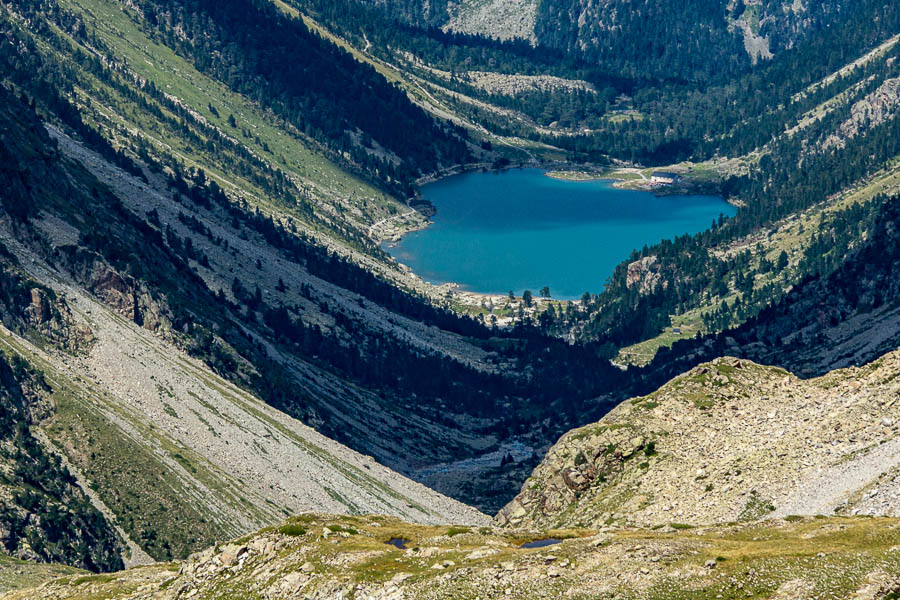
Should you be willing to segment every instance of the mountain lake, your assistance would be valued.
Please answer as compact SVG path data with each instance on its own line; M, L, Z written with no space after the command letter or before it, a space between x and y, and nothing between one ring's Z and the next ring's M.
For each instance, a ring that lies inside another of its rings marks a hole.
M398 242L385 242L384 249L427 281L436 284L457 283L462 290L490 294L521 293L528 288L534 293L548 285L554 299L576 299L586 291L599 293L618 264L629 258L631 251L664 240L705 230L722 215L733 216L737 209L717 196L685 195L656 195L650 192L618 189L608 180L574 181L551 178L541 169L518 169L495 172L473 172L452 176L423 186L423 195L438 209L431 226L407 234Z

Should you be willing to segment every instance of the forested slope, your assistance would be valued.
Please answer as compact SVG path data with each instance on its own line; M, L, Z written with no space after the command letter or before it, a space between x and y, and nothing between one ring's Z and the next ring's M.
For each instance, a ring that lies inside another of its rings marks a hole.
M860 217L872 223L867 227L867 241L854 250L845 262L828 275L810 276L790 290L785 296L739 326L711 336L676 343L671 350L662 350L650 368L661 368L671 373L685 368L697 361L724 354L742 356L764 364L779 364L805 376L820 376L836 368L863 365L900 345L896 299L900 278L898 239L898 198L878 198L872 208L874 214ZM811 261L821 255L820 247L830 245L833 238L826 232L810 256Z
M40 178L4 197L4 207L26 250L72 280L75 287L163 341L174 344L243 391L407 475L502 449L513 437L529 436L523 461L587 407L598 412L604 404L592 399L629 379L609 363L597 364L598 348L571 345L527 327L501 333L431 303L394 264L388 262L368 233L368 224L404 210L376 177L363 179L323 141L292 126L290 121L201 70L204 55L162 37L152 14L108 0L75 0L56 4L4 5L2 58L7 68L8 101L28 105L28 127L44 129L33 145L47 149L67 174ZM429 483L490 510L515 493L526 464L506 477L471 475L462 489L438 479ZM151 527L139 542L156 556L178 555L199 542L177 531L190 531L191 507L181 506L163 531ZM203 414L191 427L211 421L189 396L179 399L193 408L179 411L162 384L146 401L168 415L167 403L180 418ZM226 516L198 528L198 538L209 541ZM302 90L282 90L291 102L303 99ZM552 415L565 415L555 424L532 426ZM562 369L562 365L595 365L594 369ZM43 185L68 181L70 185L48 190ZM62 442L75 447L83 441L77 436ZM138 531L147 523L137 519L129 526ZM344 507L363 504L331 499ZM133 505L127 494L116 501Z
M241 311L228 299L212 292L195 268L209 274L227 255L212 250L222 244L276 262L277 251L260 239L227 235L218 244L181 237L161 220L200 230L199 221L187 219L187 196L176 201L163 182L164 198L151 185L166 181L94 138L98 153L55 127L47 128L34 111L45 99L19 98L2 87L0 91L0 124L4 179L11 183L0 197L0 237L3 245L2 352L4 460L4 542L6 550L24 557L65 563L93 570L114 570L137 553L160 560L182 557L214 541L275 522L287 513L327 506L339 512L394 512L425 521L483 521L482 514L413 482L326 437L263 402L251 390L300 413L312 386L333 386L324 400L337 403L347 384L331 371L309 364L297 370L315 383L290 395L282 374L264 351L264 338L252 332L255 319L240 323ZM62 462L78 470L80 487L90 486L89 502ZM275 354L278 340L273 336L267 347ZM166 201L179 209L166 213ZM125 172L116 161L140 175Z
M797 46L866 7L865 0L841 3L835 0L805 3L768 0L763 2L712 0L627 2L616 0L570 0L516 1L513 11L501 4L465 1L454 4L416 0L354 0L360 3L379 8L390 18L419 27L438 27L458 33L527 40L543 47L561 50L628 78L694 81L720 80L748 70L751 66ZM711 54L719 59L709 60Z

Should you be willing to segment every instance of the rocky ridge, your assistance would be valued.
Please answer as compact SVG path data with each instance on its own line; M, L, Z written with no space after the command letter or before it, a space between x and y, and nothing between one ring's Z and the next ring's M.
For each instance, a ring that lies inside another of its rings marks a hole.
M661 282L662 277L656 266L657 260L657 256L647 256L629 263L627 267L627 273L626 286L630 289L636 286L641 294L648 294L653 292Z
M900 515L900 490L895 470L900 463L900 405L897 401L899 392L900 352L893 352L865 367L840 370L818 379L802 380L779 368L758 366L746 360L724 358L696 367L649 395L624 402L597 423L571 431L553 447L523 487L522 493L495 517L498 524L517 527L594 527L607 523L626 523L644 526L664 526L753 520L768 516L835 514Z

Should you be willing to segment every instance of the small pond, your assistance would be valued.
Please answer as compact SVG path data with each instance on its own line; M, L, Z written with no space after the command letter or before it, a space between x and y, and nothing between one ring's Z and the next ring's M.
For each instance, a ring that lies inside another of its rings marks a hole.
M555 538L548 538L544 539L536 540L528 542L521 545L520 548L525 549L540 548L554 545L559 543L563 540Z

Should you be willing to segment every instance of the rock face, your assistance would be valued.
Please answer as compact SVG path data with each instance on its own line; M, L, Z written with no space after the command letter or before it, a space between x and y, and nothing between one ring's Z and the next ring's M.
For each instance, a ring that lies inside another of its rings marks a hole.
M838 131L827 139L823 145L826 150L833 147L844 147L847 141L882 123L895 117L900 101L900 78L886 79L876 90L852 106L850 117L839 126Z
M518 527L593 527L612 522L651 526L746 521L772 516L831 514L900 515L900 487L896 471L900 466L900 403L896 402L899 390L900 352L894 352L866 367L837 371L818 379L804 381L782 370L728 357L698 367L668 383L653 394L622 403L598 423L569 432L552 448L518 495L494 520L499 525Z
M653 269L657 262L656 256L648 256L629 264L627 268L626 285L629 289L634 287L638 287L640 293L645 294L652 293L660 283L661 276L657 269Z
M486 36L503 40L518 39L536 41L534 30L537 17L539 1L535 0L462 0L450 9L450 19L445 28L452 31Z
M857 3L834 0L803 2L796 0L704 0L687 3L678 3L643 0L544 0L539 6L535 28L536 38L540 44L577 53L599 62L616 64L629 73L638 73L645 69L663 76L681 75L686 76L738 70L792 47L809 34L851 13ZM713 69L700 58L708 52L715 52L717 60Z
M55 344L72 352L82 351L90 343L92 336L88 326L74 322L69 308L65 301L54 294L52 290L41 285L10 265L1 268L4 282L0 285L0 296L4 296L0 302L0 316L4 324L19 333L26 333L33 338L38 338Z
M612 530L556 533L567 539L543 548L520 548L523 541L539 539L546 534L415 526L390 518L304 515L275 528L194 554L182 563L163 563L99 577L67 577L2 596L6 600L56 600L94 598L109 600L234 600L250 598L281 600L354 598L358 600L606 598L664 600L680 597L733 599L750 597L791 599L834 598L891 598L900 588L900 523L895 519L807 519L775 522L764 526L725 527L679 532ZM409 547L403 550L385 542L402 535Z
M165 333L171 326L170 313L165 306L154 300L147 289L132 278L120 274L105 264L99 262L94 265L88 286L90 290L107 304L137 324L155 332Z
M421 26L437 26L449 31L486 36L503 40L520 39L535 41L534 31L539 4L539 0L358 0L363 3L381 7L390 15L403 21Z

